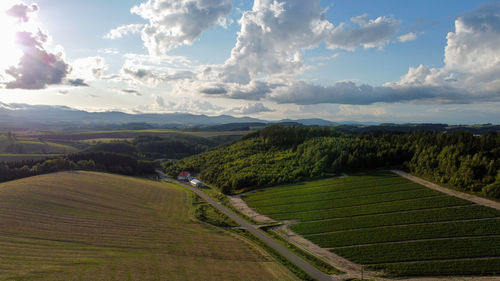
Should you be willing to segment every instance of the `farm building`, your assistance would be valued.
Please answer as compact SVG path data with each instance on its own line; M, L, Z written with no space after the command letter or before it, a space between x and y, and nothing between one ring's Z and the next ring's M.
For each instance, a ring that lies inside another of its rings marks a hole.
M188 181L190 176L190 173L186 171L182 171L178 176L177 179L180 181Z
M190 179L190 184L195 187L202 187L204 186L202 182L195 178L194 177L191 181Z

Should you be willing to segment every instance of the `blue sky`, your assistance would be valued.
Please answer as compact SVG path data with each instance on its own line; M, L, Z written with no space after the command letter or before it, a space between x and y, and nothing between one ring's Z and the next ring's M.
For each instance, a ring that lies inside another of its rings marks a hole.
M8 0L1 3L0 8L8 13L0 14L0 34L8 44L0 48L5 63L0 65L0 102L61 105L93 111L117 110L128 112L189 112L194 114L249 116L267 119L298 118L320 118L337 121L345 120L391 122L500 123L500 30L500 5L498 1L375 1L263 0L257 1L205 0L154 0L68 1L40 0L35 2ZM50 58L43 61L35 59L40 57Z

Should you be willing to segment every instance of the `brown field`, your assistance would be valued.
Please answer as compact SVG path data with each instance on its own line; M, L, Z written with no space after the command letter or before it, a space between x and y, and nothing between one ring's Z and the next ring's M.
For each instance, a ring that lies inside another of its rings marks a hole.
M192 215L192 196L185 190L173 185L123 176L89 172L65 172L22 179L0 184L0 280L296 280L291 273L254 245L222 230L195 220Z

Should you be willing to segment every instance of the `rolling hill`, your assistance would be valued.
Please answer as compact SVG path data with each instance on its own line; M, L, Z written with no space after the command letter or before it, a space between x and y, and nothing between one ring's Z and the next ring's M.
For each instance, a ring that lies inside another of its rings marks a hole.
M294 276L265 253L242 239L212 226L198 221L193 217L192 195L178 186L130 177L91 172L62 172L12 181L0 184L0 280L265 280L295 280Z

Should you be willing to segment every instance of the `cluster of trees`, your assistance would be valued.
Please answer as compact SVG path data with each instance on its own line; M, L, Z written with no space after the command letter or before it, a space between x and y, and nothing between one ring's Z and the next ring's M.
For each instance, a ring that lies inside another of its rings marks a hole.
M81 163L91 162L95 163L95 169L115 173L129 175L140 175L155 174L155 165L154 161L146 160L136 157L124 154L104 152L83 152L85 153L80 153L68 155L67 158L77 164Z
M141 154L148 158L154 159L161 158L179 159L185 157L204 152L210 148L218 145L217 142L206 138L181 134L172 133L166 136L139 136L134 139L132 144L137 150Z
M115 141L111 142L106 142L98 143L89 147L84 151L89 152L105 152L118 154L127 155L132 157L136 157L140 154L139 153L138 149L133 145L128 142L122 141Z
M407 133L382 131L356 134L342 133L332 128L320 128L285 126L272 126L248 135L238 142L186 158L174 164L168 162L164 164L166 173L174 176L182 170L188 170L200 173L202 179L221 188L224 193L232 193L236 190L295 182L339 173L386 167L401 167L413 173L427 177L442 183L447 183L461 189L471 191L481 191L492 197L500 197L500 133L493 133L477 136L464 132L445 133L427 132L417 132Z
M421 137L411 160L408 164L408 169L413 173L427 177L439 183L451 185L459 189L475 192L482 192L491 197L500 198L500 133L490 133L480 136L475 136L469 133L459 132L448 134L432 134Z
M155 173L155 164L151 161L141 160L137 158L122 154L102 152L87 152L68 155L65 157L59 157L51 159L36 161L32 160L17 162L0 163L0 182L8 181L25 177L61 171L74 170L91 170L102 171L130 175L146 175Z
M150 159L166 158L173 159L178 159L204 152L213 147L217 146L222 143L226 143L231 141L231 139L221 138L212 139L184 134L173 133L163 136L145 135L136 137L131 141L118 141L98 143L87 148L86 151L91 152L109 152Z

